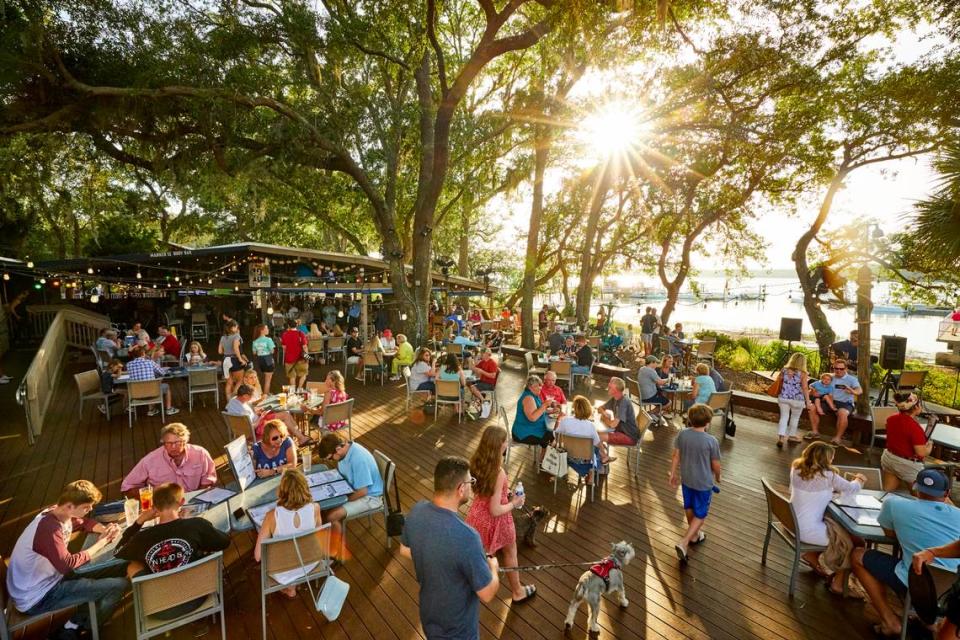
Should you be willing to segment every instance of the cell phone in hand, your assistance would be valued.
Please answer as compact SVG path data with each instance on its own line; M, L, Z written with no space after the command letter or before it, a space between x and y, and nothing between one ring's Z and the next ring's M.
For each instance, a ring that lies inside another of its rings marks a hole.
M841 390L849 388L844 384L837 384L836 387L837 389L841 389Z

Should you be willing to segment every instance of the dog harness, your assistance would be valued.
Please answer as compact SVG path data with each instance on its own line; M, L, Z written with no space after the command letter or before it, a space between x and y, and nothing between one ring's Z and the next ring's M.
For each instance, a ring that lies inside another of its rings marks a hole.
M589 571L604 580L605 588L609 589L609 574L614 569L621 569L621 567L617 561L613 556L609 556L598 563L591 566Z

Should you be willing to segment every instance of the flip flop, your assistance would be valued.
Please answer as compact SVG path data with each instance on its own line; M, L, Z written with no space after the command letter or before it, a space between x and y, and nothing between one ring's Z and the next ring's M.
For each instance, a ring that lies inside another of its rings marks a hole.
M529 600L535 596L537 592L536 585L525 585L524 588L526 595L522 598L518 600L516 599L512 599L512 604L520 604L525 602Z
M683 564L687 564L688 558L687 551L683 549L683 547L678 543L675 547L675 551L679 560Z
M803 437L803 440L815 440L820 438L820 434L811 432L807 432Z
M693 540L689 543L692 545L698 545L702 543L706 540L706 536L704 532L700 532L699 537L695 540Z
M802 558L801 557L801 562L810 568L818 575L823 578L827 578L831 576L825 572L819 565L815 565L812 563Z
M797 444L802 442L802 438L788 438L787 442L791 443L792 444Z

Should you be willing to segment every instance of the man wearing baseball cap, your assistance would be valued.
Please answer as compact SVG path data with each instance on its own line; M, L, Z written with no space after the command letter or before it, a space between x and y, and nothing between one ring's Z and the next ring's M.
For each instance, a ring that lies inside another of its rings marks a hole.
M866 590L870 600L882 619L875 629L882 636L899 635L901 631L900 617L894 613L887 601L884 586L890 586L902 599L907 593L908 571L914 554L928 548L943 545L960 538L960 510L947 502L949 491L948 479L940 470L925 469L919 472L913 487L918 499L914 500L889 494L885 498L877 520L887 536L896 538L902 549L902 559L876 550L855 549L852 556L853 571ZM940 565L955 573L960 566L960 560L937 560Z

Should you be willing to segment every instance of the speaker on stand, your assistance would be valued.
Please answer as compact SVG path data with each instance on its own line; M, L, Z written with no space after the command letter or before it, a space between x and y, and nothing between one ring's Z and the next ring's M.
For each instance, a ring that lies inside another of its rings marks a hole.
M776 368L773 373L775 374L783 368L788 360L792 352L792 341L801 341L802 329L802 318L792 318L782 317L780 327L779 340L788 342L787 349L781 358Z
M903 337L883 335L881 339L880 356L880 366L886 371L874 406L885 406L888 402L889 394L897 385L900 374L893 371L902 371L905 365L907 338Z

